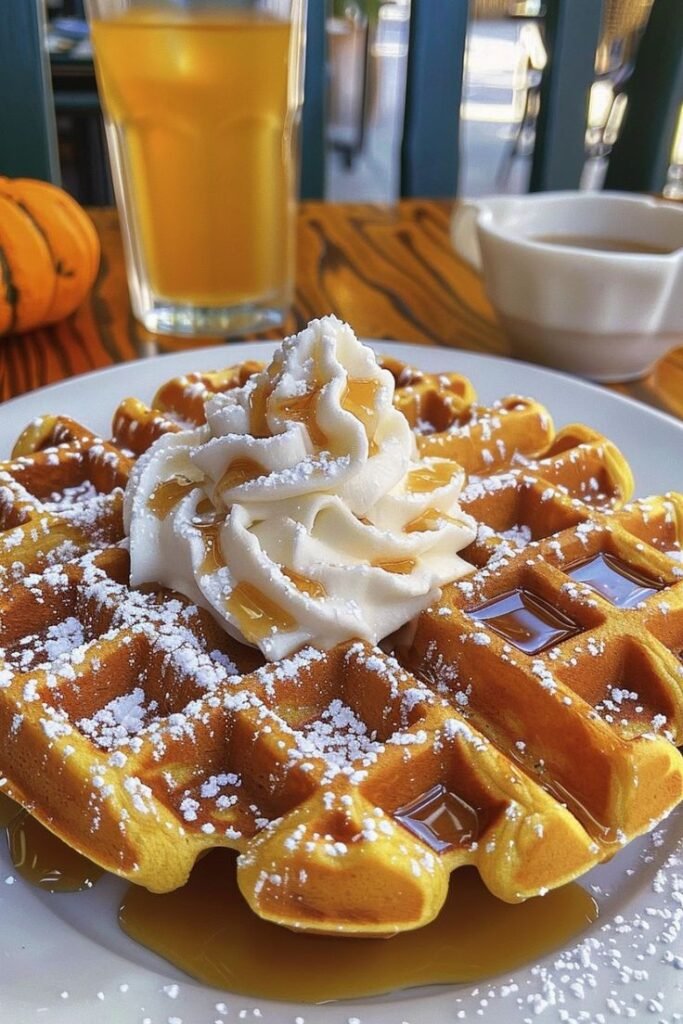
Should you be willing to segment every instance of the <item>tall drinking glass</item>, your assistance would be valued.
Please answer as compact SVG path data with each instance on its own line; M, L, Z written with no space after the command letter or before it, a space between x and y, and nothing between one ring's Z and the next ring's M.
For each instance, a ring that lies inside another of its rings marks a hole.
M234 335L280 324L293 294L295 208L298 185L297 133L303 90L303 48L306 0L87 0L97 77L104 112L113 179L123 233L131 301L135 316L151 331L187 335Z

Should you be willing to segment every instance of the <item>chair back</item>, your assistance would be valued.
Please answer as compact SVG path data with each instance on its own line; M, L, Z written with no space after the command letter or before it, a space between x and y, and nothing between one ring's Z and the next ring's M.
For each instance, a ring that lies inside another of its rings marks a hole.
M530 191L574 189L579 186L585 160L585 135L590 92L594 79L595 56L601 32L602 0L546 0L545 30L548 59L541 82L540 104L530 178Z
M44 44L45 32L44 20L45 12L44 0L3 0L0 15L0 94L5 98L0 107L0 174L13 177L24 176L59 182L59 169L56 126L52 94L49 60Z
M627 105L623 123L609 160L605 184L606 188L632 191L661 192L666 181L674 137L679 120L683 123L683 3L679 0L654 0L636 58L633 73L626 86Z
M456 194L460 159L460 113L469 4L467 0L412 0L411 8L404 120L401 153L400 186L402 196L448 197Z

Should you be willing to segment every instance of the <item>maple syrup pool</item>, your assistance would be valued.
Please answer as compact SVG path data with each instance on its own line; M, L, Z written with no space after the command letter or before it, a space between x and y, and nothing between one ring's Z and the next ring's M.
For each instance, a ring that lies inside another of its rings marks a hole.
M236 885L235 853L216 849L198 862L186 887L160 896L134 885L127 888L119 909L119 923L125 934L202 982L240 995L300 1002L314 1002L365 997L415 986L478 981L513 970L567 944L597 918L597 904L580 885L573 883L516 906L503 903L488 893L474 868L462 868L453 873L447 901L438 918L424 928L386 940L325 937L294 933L258 918L246 905ZM103 872L60 841L5 796L0 793L0 827L5 827L11 856L17 872L25 881L64 899L64 893L91 888Z

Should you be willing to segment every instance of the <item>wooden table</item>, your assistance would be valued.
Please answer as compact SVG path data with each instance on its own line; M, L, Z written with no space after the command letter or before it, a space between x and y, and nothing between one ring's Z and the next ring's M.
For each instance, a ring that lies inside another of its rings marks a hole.
M307 203L300 207L298 263L295 306L282 330L268 334L273 338L297 330L312 318L332 311L349 322L358 335L472 350L485 353L508 355L508 345L486 298L479 276L457 258L449 242L450 202L407 200L396 205ZM24 335L0 340L0 400L89 370L132 359L211 344L211 339L191 340L151 335L133 320L128 297L120 232L116 212L105 209L91 212L102 242L102 262L99 278L87 303L73 316L60 324ZM683 418L683 348L666 357L647 379L615 389ZM192 356L188 353L188 369L192 369Z

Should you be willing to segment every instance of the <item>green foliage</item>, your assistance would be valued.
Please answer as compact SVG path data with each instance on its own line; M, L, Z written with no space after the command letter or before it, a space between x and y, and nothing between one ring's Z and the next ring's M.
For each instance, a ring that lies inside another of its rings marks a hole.
M342 18L348 15L360 14L366 17L368 21L373 22L377 20L379 8L384 0L332 0L333 16Z

